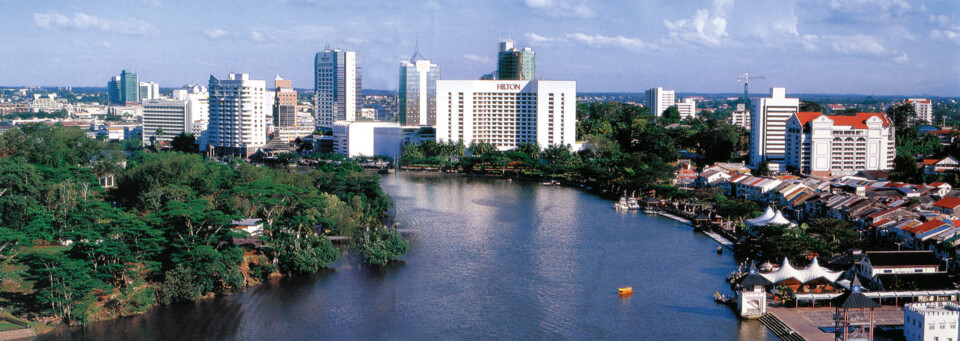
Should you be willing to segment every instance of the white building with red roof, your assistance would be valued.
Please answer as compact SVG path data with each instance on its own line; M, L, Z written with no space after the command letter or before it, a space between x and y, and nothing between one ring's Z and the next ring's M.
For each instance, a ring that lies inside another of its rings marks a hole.
M830 176L851 175L863 170L893 170L895 153L895 137L893 123L883 113L859 113L854 116L828 116L818 112L799 112L791 117L786 123L786 137L785 160L788 167L799 170L803 173L818 176Z

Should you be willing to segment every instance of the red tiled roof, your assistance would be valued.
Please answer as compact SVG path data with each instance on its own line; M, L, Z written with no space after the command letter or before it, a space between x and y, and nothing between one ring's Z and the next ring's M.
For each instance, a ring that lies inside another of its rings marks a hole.
M918 234L930 231L939 227L945 224L939 220L932 220L922 224L907 228L906 231L914 234Z
M939 159L923 159L923 164L926 165L933 165L940 161Z
M934 203L933 206L942 208L953 209L960 205L960 198L954 197L945 197L940 200Z
M933 131L929 131L926 133L931 134L937 135L940 134L948 134L953 132L952 128L944 128L946 129L942 129Z
M842 115L828 116L834 123L834 125L847 126L851 126L856 129L865 129L868 127L864 122L874 116L878 117L882 120L883 125L887 126L891 124L888 118L882 113L857 113L856 116L844 116ZM809 122L823 115L819 112L799 112L796 114L801 126L806 126Z
M948 185L947 183L943 182L934 182L929 184L929 186L935 187L939 187L943 185Z
M894 208L890 208L877 213L872 214L867 217L872 218L878 217L883 215L894 211L900 208L898 207L892 207Z
M872 226L881 226L881 225L890 221L889 219L882 219L878 221L873 223Z

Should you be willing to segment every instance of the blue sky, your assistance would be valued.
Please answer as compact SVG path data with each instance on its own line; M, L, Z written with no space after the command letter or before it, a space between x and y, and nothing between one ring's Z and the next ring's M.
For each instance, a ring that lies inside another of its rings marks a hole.
M0 49L0 85L58 86L102 86L122 69L136 70L142 81L157 81L163 88L207 81L210 73L222 76L230 72L246 72L256 79L272 79L276 73L293 81L296 87L311 88L313 55L327 45L362 52L364 89L396 89L399 61L412 55L418 32L422 53L441 66L443 79L474 79L495 69L497 42L508 37L537 51L537 75L544 79L578 80L578 91L641 91L655 85L686 92L742 92L742 85L735 80L744 72L766 76L750 85L757 92L766 92L772 86L786 86L788 93L837 93L960 96L960 1L854 0L727 0L705 1L496 0L480 1L445 0L387 1L277 0L217 0L203 1L135 0L118 1L0 0L0 30L5 33Z

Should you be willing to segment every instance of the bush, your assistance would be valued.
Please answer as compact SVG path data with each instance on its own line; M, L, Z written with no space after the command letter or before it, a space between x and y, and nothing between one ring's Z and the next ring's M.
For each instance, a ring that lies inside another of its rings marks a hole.
M366 233L363 237L362 242L359 248L364 262L373 265L384 265L396 259L409 250L410 244L403 239L399 232L393 229L377 229Z
M178 264L177 267L166 272L164 282L160 285L160 289L157 293L157 297L158 301L164 304L193 301L200 297L201 293L201 287L197 283L197 279L192 269Z

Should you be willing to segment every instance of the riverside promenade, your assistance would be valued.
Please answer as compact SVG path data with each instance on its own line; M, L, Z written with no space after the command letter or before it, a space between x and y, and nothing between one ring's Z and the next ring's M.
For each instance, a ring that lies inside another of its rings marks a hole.
M773 315L794 331L804 339L810 341L830 341L834 340L834 334L822 331L819 327L834 328L835 324L833 317L835 313L835 308L830 307L816 308L804 308L772 307L767 307L767 312ZM891 306L883 306L875 310L875 326L890 325L903 325L903 311L901 307ZM885 338L877 335L876 340L885 340Z

